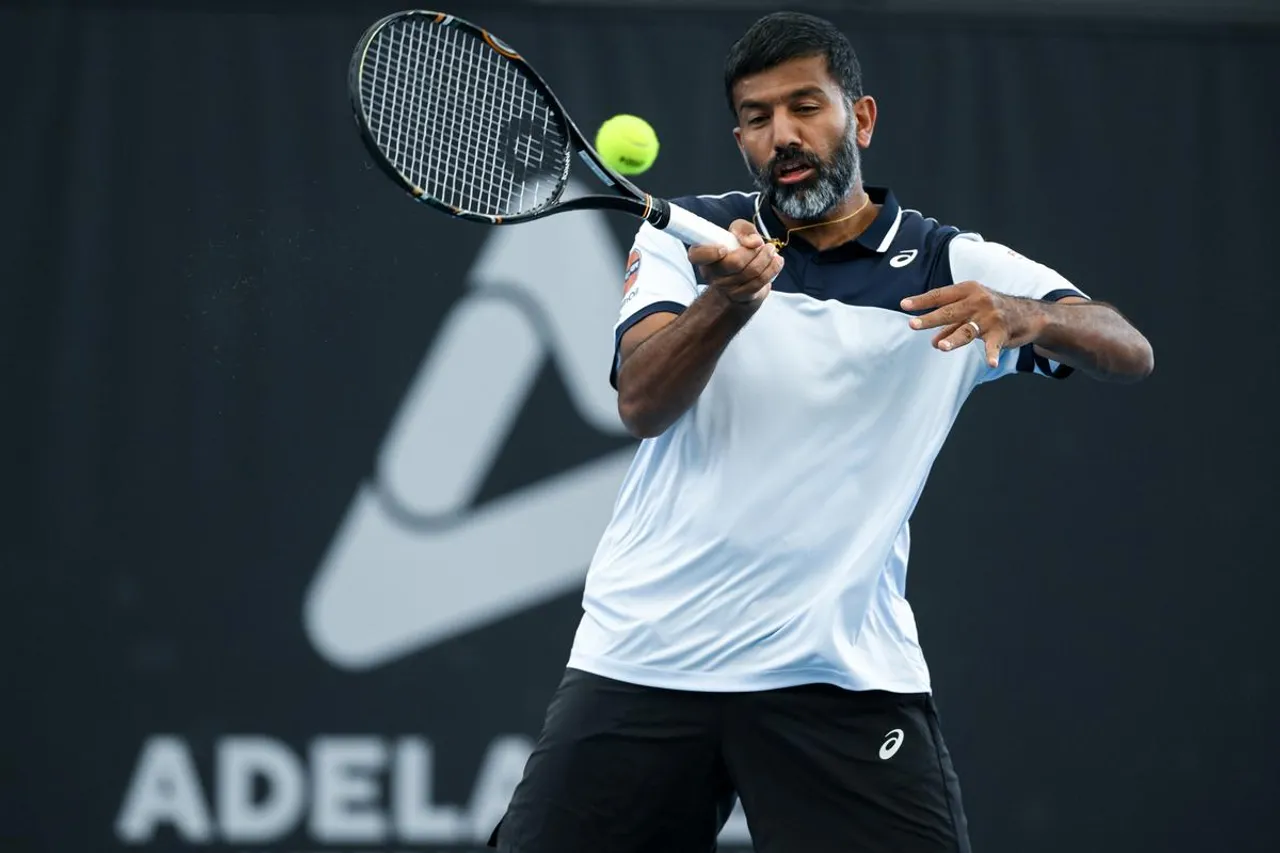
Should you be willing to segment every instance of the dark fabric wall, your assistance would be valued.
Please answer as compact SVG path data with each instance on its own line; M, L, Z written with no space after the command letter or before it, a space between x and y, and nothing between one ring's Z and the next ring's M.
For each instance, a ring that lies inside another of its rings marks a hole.
M631 445L607 417L609 333L633 221L594 215L493 232L418 208L374 171L357 138L345 94L346 61L357 37L386 8L329 4L320 12L0 9L6 103L0 147L0 354L5 382L3 588L8 643L6 786L0 830L16 850L258 850L465 849L486 833L536 732L577 620L579 579ZM865 167L908 206L1013 246L1126 312L1155 344L1157 373L1136 388L1018 377L977 392L938 461L915 517L910 593L965 792L976 852L1276 851L1277 774L1274 512L1277 506L1272 325L1279 309L1275 263L1280 32L1273 29L848 16L840 19L857 45L881 118ZM477 17L532 59L585 130L618 111L649 116L663 140L662 157L641 183L660 195L746 188L719 82L721 56L754 15L504 11ZM448 519L407 518L385 485L394 460L413 457L406 479L433 485L462 462L437 437L486 431L510 411ZM378 660L346 657L404 610L440 608L479 571L518 591L501 607L479 588L470 616L430 639L405 635ZM354 609L345 636L312 607L347 541L360 575L324 601ZM437 567L406 544L462 530ZM256 800L237 788L236 757L260 769ZM429 423L415 443L395 444L392 423ZM381 600L360 585L387 576ZM427 420L397 421L417 401Z

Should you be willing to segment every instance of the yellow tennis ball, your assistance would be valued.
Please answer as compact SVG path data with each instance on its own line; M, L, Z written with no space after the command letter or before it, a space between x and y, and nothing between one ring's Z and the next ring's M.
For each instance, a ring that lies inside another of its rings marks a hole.
M597 133L595 147L604 162L619 173L625 175L636 175L647 171L653 164L658 156L659 144L655 131L647 121L636 116L623 114L614 116L602 124Z

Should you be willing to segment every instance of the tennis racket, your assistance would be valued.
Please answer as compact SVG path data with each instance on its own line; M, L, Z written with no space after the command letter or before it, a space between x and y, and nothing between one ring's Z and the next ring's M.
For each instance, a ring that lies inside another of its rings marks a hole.
M734 234L664 199L651 196L605 165L567 114L549 86L519 54L483 28L442 12L414 10L391 14L374 23L360 38L351 60L348 79L349 95L362 138L382 171L417 200L460 219L498 225L527 222L566 211L590 209L620 211L637 217L689 244L713 244L738 248ZM575 147L579 157L612 192L564 199Z

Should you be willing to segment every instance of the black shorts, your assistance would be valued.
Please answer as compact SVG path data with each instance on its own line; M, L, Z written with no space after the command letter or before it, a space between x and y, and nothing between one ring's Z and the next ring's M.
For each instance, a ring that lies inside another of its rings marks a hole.
M757 852L769 853L970 853L957 777L941 736L935 708L930 695L848 691L820 684L753 693L699 693L641 687L568 669L548 709L544 727L509 806L488 845L509 853L710 853L739 796Z

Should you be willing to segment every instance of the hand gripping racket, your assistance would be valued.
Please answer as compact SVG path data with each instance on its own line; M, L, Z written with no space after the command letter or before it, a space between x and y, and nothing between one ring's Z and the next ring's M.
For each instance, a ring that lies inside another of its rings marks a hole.
M689 244L716 244L737 249L738 242L732 233L666 200L649 195L605 165L563 109L553 92L526 60L488 31L449 14L417 10L391 14L372 25L362 36L352 56L348 79L349 95L362 138L381 169L415 199L461 219L499 225L527 222L564 211L590 209L621 211L637 217ZM574 150L613 194L563 199Z

